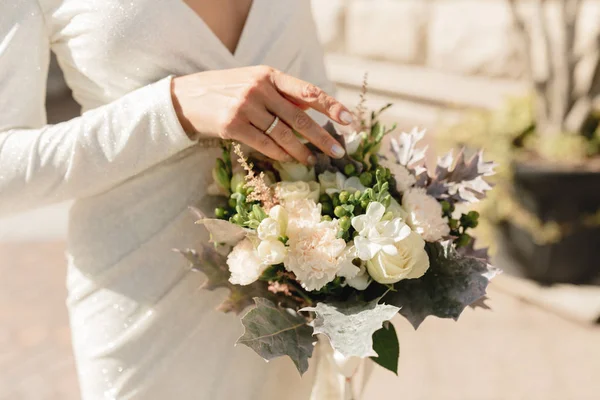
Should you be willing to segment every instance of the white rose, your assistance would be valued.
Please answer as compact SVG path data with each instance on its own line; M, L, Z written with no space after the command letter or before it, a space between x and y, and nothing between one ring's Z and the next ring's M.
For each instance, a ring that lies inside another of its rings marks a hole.
M307 182L316 180L314 167L309 168L306 166L298 163L292 162L275 162L273 165L274 167L279 173L282 181L292 181L290 182L302 181Z
M427 242L435 242L450 234L450 230L447 219L443 215L441 204L436 199L431 196L427 195L426 190L422 188L412 188L405 192L403 196L402 203L403 208L409 213L405 221L410 227L424 238Z
M318 179L321 186L321 192L324 193L327 191L325 190L337 188L337 175L338 174L342 175L339 172L337 173L329 171L322 172L324 173L319 174Z
M276 240L283 235L282 228L281 230L281 225L278 221L274 219L269 217L264 219L258 226L257 231L259 239L264 240Z
M266 264L270 265L274 265L279 264L283 262L287 252L285 245L279 240L263 240L259 245L257 249L258 254L261 260Z
M382 284L392 284L404 279L414 279L423 276L429 267L429 258L424 248L425 244L424 240L415 232L411 232L409 236L394 244L397 250L395 256L384 251L380 251L370 260L366 263L369 274L374 280Z
M288 214L285 208L280 205L276 205L269 210L269 217L275 220L279 223L280 227L281 235L285 235L288 223Z
M280 182L277 186L277 194L282 203L285 203L298 200L307 199L313 200L314 202L318 202L319 197L320 185L316 182L313 181L309 182L298 181L296 182Z
M257 251L251 241L247 238L237 244L230 253L227 258L227 264L231 274L229 281L233 284L248 285L256 281L267 267L268 265L262 262Z

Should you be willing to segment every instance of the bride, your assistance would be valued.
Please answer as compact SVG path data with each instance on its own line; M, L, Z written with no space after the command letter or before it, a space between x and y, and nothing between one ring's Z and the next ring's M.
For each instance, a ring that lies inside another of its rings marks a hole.
M332 88L327 80L308 0L21 0L2 2L0 12L0 216L67 199L76 199L69 216L67 298L82 399L302 399L308 398L311 377L300 378L289 360L278 360L267 364L247 348L232 346L242 329L237 317L214 311L225 293L200 290L204 277L189 270L183 258L170 249L193 247L208 239L186 209L202 200L208 185L221 138L243 142L273 159L314 164L314 155L293 135L292 128L329 155L341 157L344 150L305 111L310 108L344 125L352 120L346 108L324 93ZM55 52L75 97L85 111L81 117L56 125L46 125L44 107L46 74L51 50Z

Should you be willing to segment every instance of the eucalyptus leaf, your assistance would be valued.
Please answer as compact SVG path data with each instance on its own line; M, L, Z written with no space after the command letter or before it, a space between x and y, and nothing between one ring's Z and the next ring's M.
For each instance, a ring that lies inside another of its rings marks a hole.
M394 325L389 321L384 323L382 328L377 331L373 334L373 347L378 355L377 357L371 357L372 360L384 368L389 370L397 375L400 349L399 348L399 343L396 331Z
M312 323L315 334L323 334L328 337L333 348L346 357L354 356L364 358L378 355L373 348L373 333L380 329L385 321L389 321L400 309L396 306L385 304L378 304L379 298L370 302L358 301L350 301L343 303L319 303L314 307L306 307L300 311L313 311L317 315Z
M441 243L427 243L426 248L430 261L430 267L424 276L418 279L404 280L395 285L395 291L389 293L382 299L391 304L401 307L400 314L407 318L416 330L430 314L441 318L451 318L457 320L464 309L484 296L489 282L499 271L484 260L471 257L466 257L457 253L450 242L446 241Z
M308 360L312 355L314 347L313 329L307 323L306 319L292 310L278 307L272 302L264 298L254 298L256 307L250 310L242 319L245 330L244 334L238 339L237 343L247 345L267 361L285 355L289 356L302 375L308 368Z
M190 207L191 211L199 218L195 223L202 225L209 231L212 243L223 243L233 245L237 244L242 239L246 236L247 232L244 228L225 220L208 218L198 209Z

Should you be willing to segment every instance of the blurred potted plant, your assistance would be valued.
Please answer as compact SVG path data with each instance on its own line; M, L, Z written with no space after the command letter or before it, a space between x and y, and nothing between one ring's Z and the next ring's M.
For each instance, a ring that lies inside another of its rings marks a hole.
M445 136L462 142L469 147L483 147L492 151L491 157L508 168L501 170L497 180L499 186L488 203L484 205L483 215L499 229L506 248L519 262L526 276L547 283L564 282L579 283L586 282L600 274L600 263L596 255L600 246L600 108L600 34L591 47L576 55L575 40L582 4L582 0L561 0L553 2L538 0L529 3L533 12L526 19L517 0L507 0L510 4L517 30L527 56L528 74L533 93L530 97L511 100L506 107L494 113L475 113L447 131Z

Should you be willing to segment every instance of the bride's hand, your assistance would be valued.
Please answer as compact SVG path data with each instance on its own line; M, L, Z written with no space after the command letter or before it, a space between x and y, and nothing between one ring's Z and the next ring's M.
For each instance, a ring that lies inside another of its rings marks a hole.
M304 164L314 164L316 160L313 154L294 134L292 128L327 154L337 159L344 155L344 150L336 140L303 111L309 108L313 108L339 123L346 125L352 121L352 116L344 106L319 88L269 67L258 66L234 69L203 72L174 78L172 82L172 92L173 102L180 121L186 131L235 140L246 144L274 159L282 161L291 161L295 159ZM265 133L274 122L276 116L280 119L269 135Z

